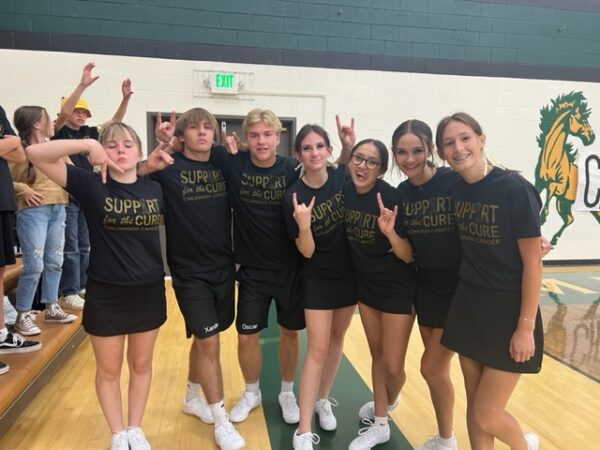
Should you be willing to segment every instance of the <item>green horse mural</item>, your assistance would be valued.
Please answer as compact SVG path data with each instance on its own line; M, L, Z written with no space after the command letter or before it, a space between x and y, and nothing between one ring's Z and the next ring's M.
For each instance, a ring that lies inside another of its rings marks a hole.
M550 105L543 107L540 111L540 131L537 141L540 151L535 173L535 186L539 192L546 191L546 197L540 216L542 226L547 218L551 201L555 199L556 209L563 223L559 230L552 237L551 244L555 246L563 232L574 220L572 209L576 196L578 177L578 168L576 164L577 150L566 140L570 135L579 138L585 147L591 145L595 139L595 134L588 121L591 111L588 107L586 99L581 92L573 92L559 96L552 100ZM591 212L600 224L600 211Z

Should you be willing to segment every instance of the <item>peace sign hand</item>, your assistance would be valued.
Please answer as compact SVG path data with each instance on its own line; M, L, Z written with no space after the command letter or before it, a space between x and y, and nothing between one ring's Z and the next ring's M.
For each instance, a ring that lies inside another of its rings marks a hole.
M311 221L311 217L312 209L315 203L316 198L313 196L310 203L307 206L303 203L298 204L297 195L294 191L293 196L293 203L294 211L293 216L298 225L299 229L304 231L310 229Z
M384 235L388 237L395 232L395 225L396 219L398 212L398 205L395 205L393 210L386 208L383 203L380 193L377 193L377 201L379 206L380 214L378 220L378 225L381 231Z

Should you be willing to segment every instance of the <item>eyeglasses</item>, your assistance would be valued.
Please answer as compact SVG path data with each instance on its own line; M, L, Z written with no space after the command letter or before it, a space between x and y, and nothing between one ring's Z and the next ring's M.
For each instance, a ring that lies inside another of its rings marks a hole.
M364 162L367 169L372 170L376 169L380 164L380 161L374 159L366 158L358 154L354 153L353 155L352 153L351 159L352 163L358 166L359 166Z

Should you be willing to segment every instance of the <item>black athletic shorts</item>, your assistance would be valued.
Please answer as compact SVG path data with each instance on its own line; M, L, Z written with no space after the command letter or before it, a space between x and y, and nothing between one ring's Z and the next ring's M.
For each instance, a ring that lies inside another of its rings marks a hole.
M239 334L253 334L268 326L268 315L272 299L276 302L277 318L278 324L290 330L299 330L305 328L304 307L300 295L300 270L266 270L242 266L238 269L237 276L239 287L237 310L236 327Z
M173 289L174 289L180 310L184 318L187 338L194 336L200 339L206 338L229 328L234 321L235 313L235 265L231 264L218 270L188 275L180 275L172 274Z

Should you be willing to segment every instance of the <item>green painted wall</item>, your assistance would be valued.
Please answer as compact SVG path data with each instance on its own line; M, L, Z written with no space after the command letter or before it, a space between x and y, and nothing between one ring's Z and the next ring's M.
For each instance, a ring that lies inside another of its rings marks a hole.
M532 2L500 1L428 0L300 0L108 0L103 1L71 0L0 0L0 30L40 33L79 34L110 37L303 50L473 61L575 66L600 68L600 7L585 11L530 6ZM572 3L547 0L547 5Z

